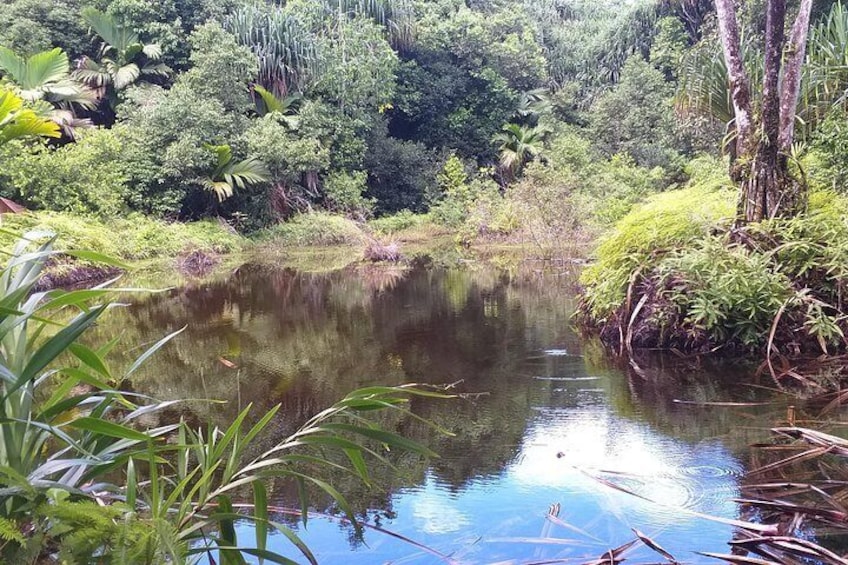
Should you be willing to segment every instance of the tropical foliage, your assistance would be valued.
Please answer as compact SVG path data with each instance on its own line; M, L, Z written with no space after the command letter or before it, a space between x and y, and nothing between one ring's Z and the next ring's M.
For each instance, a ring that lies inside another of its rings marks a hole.
M58 126L33 109L25 107L22 99L12 91L0 89L0 146L10 141L17 139L40 137L56 137L60 136Z
M266 480L287 478L299 486L303 522L309 506L307 483L331 496L352 523L356 522L354 511L342 494L314 473L317 468L344 468L369 485L368 462L388 463L380 450L389 447L428 456L435 455L424 447L374 426L367 418L379 409L403 410L409 395L444 396L413 387L373 387L356 391L311 418L290 436L253 456L254 442L276 418L279 406L256 418L246 406L226 429L196 428L183 421L150 424L178 401L161 402L115 389L182 330L165 337L135 358L126 368L115 372L106 358L118 340L92 348L79 340L109 308L108 296L123 289L97 288L85 291L35 291L45 264L57 255L52 234L30 232L14 246L12 254L0 272L0 405L0 472L4 485L0 497L0 511L4 532L0 554L5 562L36 562L45 551L58 551L60 558L77 562L104 559L141 563L183 562L200 555L222 555L230 562L241 562L250 554L278 564L290 561L265 549L270 532L282 532L311 564L316 559L290 527L270 519ZM250 520L256 528L250 540L238 540L234 528L235 520ZM109 260L92 252L66 250L62 253L97 261ZM249 503L240 504L245 486L253 492ZM329 460L333 451L344 457L348 465Z

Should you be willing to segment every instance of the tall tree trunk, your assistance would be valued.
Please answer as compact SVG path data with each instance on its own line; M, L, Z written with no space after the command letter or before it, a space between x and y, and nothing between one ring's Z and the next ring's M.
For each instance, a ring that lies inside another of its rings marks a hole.
M780 102L780 150L785 153L790 152L794 137L794 130L796 118L796 111L800 92L801 76L801 68L805 60L810 17L813 0L802 0L798 14L792 28L784 59L784 74Z
M734 109L736 137L735 144L737 148L736 153L740 155L746 154L750 144L752 121L751 96L749 82L742 57L740 37L733 0L715 0L716 10L719 27L719 33L731 88L731 97Z
M785 10L785 0L768 0L766 15L764 70L761 115L761 132L748 176L743 182L741 189L737 216L744 222L755 222L770 217L776 213L781 204L781 196L787 183L787 169L784 155L779 152L780 111L779 82L784 40Z
M755 222L774 217L794 215L800 208L805 195L804 187L789 174L787 159L794 136L795 113L800 89L801 66L804 61L812 0L803 0L793 26L787 51L784 58L786 0L767 0L766 15L764 74L762 101L759 120L753 118L750 89L742 58L738 27L733 0L715 0L720 36L729 77L735 117L737 160L731 164L731 177L740 184L740 196L738 208L738 223ZM781 86L781 69L784 76Z

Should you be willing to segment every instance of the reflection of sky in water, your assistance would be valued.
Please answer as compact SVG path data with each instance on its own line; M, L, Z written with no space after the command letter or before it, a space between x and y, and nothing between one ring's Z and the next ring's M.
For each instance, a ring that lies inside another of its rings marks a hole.
M724 551L732 528L685 513L680 508L736 519L736 506L729 500L736 495L736 476L742 471L739 463L719 442L709 441L694 445L661 435L647 424L615 415L602 388L605 376L592 381L571 380L552 397L551 406L538 406L512 461L497 475L475 478L457 493L430 472L422 485L396 493L392 499L397 518L380 522L384 528L417 541L461 563L527 563L545 559L595 557L634 538L631 528L637 528L687 563L700 561L694 551ZM442 559L379 532L365 531L365 543L354 551L339 525L314 519L300 535L313 548L320 563L444 563ZM636 560L659 562L661 557L639 544L629 554ZM549 507L557 502L562 506L559 516L570 528L545 519ZM603 478L653 501L647 501L612 488L591 477ZM283 539L277 539L274 549L297 558ZM550 386L550 382L534 380L538 386Z
M147 369L144 392L162 398L211 398L227 400L227 405L200 404L198 413L226 425L245 401L266 407L279 401L300 422L357 386L406 382L465 383L465 391L490 393L480 399L422 413L459 434L438 444L445 459L433 464L416 486L391 493L391 519L382 517L380 525L466 564L527 563L572 557L584 562L634 538L632 527L644 532L686 562L703 561L693 551L726 551L732 528L682 513L678 507L733 518L737 509L728 500L737 494L737 476L742 467L719 440L698 440L707 435L726 435L737 420L726 412L680 411L666 403L677 381L657 372L640 382L583 356L587 349L568 328L569 306L563 296L486 271L426 269L421 267L385 286L368 270L304 276L293 272L241 269L227 282L154 297L98 329L107 337L127 328L137 331L137 343L158 339L173 328L188 324L190 328ZM323 564L441 563L440 558L386 534L366 529L363 543L351 543L351 529L325 519L311 519L307 530L298 532ZM299 562L305 561L281 534L268 547ZM636 562L662 562L662 558L640 544L630 556ZM680 397L715 399L714 388L692 388ZM234 387L231 370L220 363L223 355L241 367ZM654 502L620 492L591 477L613 482ZM559 523L546 518L549 507L560 504ZM253 541L249 526L239 527L245 545ZM284 492L274 503L293 505ZM353 490L351 500L370 499Z

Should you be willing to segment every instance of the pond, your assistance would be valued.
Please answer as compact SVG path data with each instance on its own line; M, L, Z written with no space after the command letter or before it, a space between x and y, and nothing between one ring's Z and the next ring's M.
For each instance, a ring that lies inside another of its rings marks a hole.
M594 342L582 340L569 321L576 305L572 267L519 263L500 268L474 263L447 267L422 259L406 267L355 266L325 273L306 273L276 266L245 264L220 280L193 284L142 299L109 315L96 329L102 339L122 332L122 342L144 346L185 325L188 329L152 359L134 386L160 399L185 399L188 417L225 426L248 402L261 412L281 402L280 435L355 388L372 384L430 383L455 385L452 390L467 394L457 400L414 400L412 410L456 435L443 436L412 419L391 422L404 434L427 444L442 457L428 462L397 455L402 476L375 468L374 479L384 489L372 492L346 476L333 477L371 525L359 537L318 498L315 509L327 516L311 518L306 528L287 516L277 516L297 530L321 563L539 563L572 557L575 563L595 558L633 539L635 527L685 562L714 562L695 551L727 552L734 527L697 513L725 519L749 519L735 502L749 459L747 443L768 438L768 429L786 416L786 404L765 388L740 384L742 373L725 367L704 368L659 357L621 367ZM279 484L268 490L279 507L297 507L292 485ZM629 549L628 560L659 563L663 558L641 543ZM280 535L269 548L297 560L303 557Z

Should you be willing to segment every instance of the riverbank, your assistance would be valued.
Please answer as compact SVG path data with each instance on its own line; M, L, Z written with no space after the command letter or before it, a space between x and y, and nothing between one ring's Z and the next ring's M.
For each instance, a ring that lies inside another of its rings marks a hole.
M620 351L642 348L667 349L679 352L745 354L754 352L767 360L776 379L786 375L772 368L772 359L838 354L848 349L848 311L844 298L848 282L848 198L820 186L811 191L805 212L793 217L734 226L736 190L725 181L706 182L695 177L685 189L652 196L619 221L598 245L593 264L584 271L581 281L585 288L579 319L584 327L600 334L605 343Z
M404 212L363 223L340 216L321 212L299 215L289 221L247 236L240 234L224 221L168 222L140 215L103 221L67 213L40 211L3 215L0 248L12 248L16 234L29 233L39 237L55 234L57 250L81 250L112 259L114 264L103 264L93 256L89 259L67 256L50 260L39 288L90 286L123 272L134 271L141 280L160 278L164 272L180 283L213 275L217 270L233 268L245 260L284 264L308 271L334 270L358 262L399 262L424 254L430 255L445 263L500 256L569 260L588 256L589 245L576 246L572 241L558 249L540 249L533 241L519 233L510 235L481 233L472 239L456 230L437 223L428 215Z

